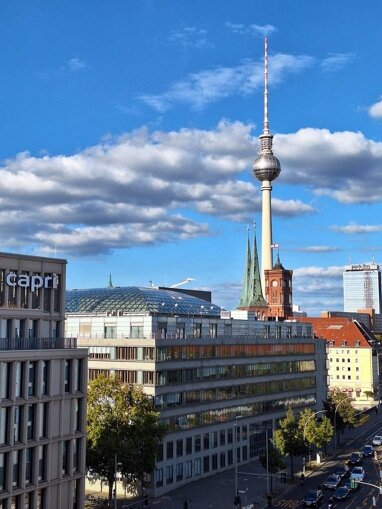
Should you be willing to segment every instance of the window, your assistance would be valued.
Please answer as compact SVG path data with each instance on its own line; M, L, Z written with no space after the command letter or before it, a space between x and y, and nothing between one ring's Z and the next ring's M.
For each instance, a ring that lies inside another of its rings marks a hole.
M220 446L224 446L225 444L225 440L226 442L225 437L226 439L225 434L225 430L220 430Z
M6 486L6 464L5 466L6 460L6 454L2 453L0 453L0 491L1 491L5 490Z
M67 360L65 360L64 369L64 391L65 393L69 393L70 391L70 386L71 366L71 361Z
M10 371L9 368L10 364L5 362L0 362L0 398L3 399L8 399L9 397L9 375Z
M166 459L172 459L173 457L173 441L170 441L166 443Z
M195 436L194 445L194 452L200 452L201 450L201 435L197 435Z
M187 437L186 440L186 455L191 454L192 454L192 437Z
M218 468L218 456L217 454L213 454L211 458L212 462L212 470L217 470Z
M45 480L45 462L46 450L46 446L38 446L38 481L42 481Z
M231 449L229 450L228 451L228 455L227 453L228 458L227 462L229 466L233 464L233 450Z
M47 437L47 431L48 425L47 427L48 419L48 403L39 403L39 409L38 430L38 434L39 438L46 437Z
M189 478L192 477L192 460L189 460L185 462L185 478Z
M202 327L201 324L194 324L193 329L193 337L196 338L201 338L202 329L200 328Z
M210 324L209 329L209 334L211 338L216 338L217 336L217 324Z
M48 391L48 362L46 361L42 361L41 364L41 395L47 395Z
M160 468L155 470L155 479L156 487L160 487L163 486L163 468Z
M201 458L198 458L194 460L194 475L196 476L201 474Z
M178 463L176 466L176 480L177 482L182 480L183 478L183 463Z
M227 442L228 444L232 444L233 442L233 430L234 429L230 428L228 430L228 435Z
M108 339L113 339L117 338L117 327L115 326L104 326L104 337Z
M80 456L79 452L80 448L80 439L74 439L72 442L72 452L73 472L78 472L79 470L79 460Z
M20 456L20 451L13 451L12 454L12 460L13 466L12 473L13 471L12 486L14 487L18 487L19 485L19 476Z
M28 366L28 396L35 396L36 394L36 388L35 384L36 378L36 362L29 361Z
M29 448L25 449L25 483L29 485L32 481L32 474L33 454L33 450L32 448Z
M8 412L6 408L0 408L0 445L7 443L7 416Z
M208 450L210 446L209 443L209 433L204 433L203 442L203 446L204 450Z
M21 421L21 410L19 406L15 406L14 409L14 415L13 436L13 441L18 443L21 439L20 435Z
M166 484L172 484L173 482L173 467L174 466L170 465L166 467Z
M220 455L220 467L223 468L225 467L226 463L225 458L226 460L225 452L221 452Z
M209 472L210 468L210 460L209 456L204 456L203 461L203 471L204 473Z
M64 475L68 475L69 473L69 459L70 441L66 440L62 442L62 474Z
M179 457L183 456L183 439L178 439L176 442L176 453L177 457Z
M176 325L176 339L184 339L185 337L185 325L180 323Z
M158 462L161 461L163 461L163 443L160 443L158 446L156 458Z
M22 370L23 372L22 366L23 366L21 362L17 361L14 365L15 373L15 396L17 397L21 397L22 393Z
M35 405L27 405L27 440L33 440L34 436L34 423Z

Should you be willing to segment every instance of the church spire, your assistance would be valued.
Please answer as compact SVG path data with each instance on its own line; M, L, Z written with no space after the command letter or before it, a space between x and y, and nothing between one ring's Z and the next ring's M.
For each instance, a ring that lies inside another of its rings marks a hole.
M109 275L109 281L108 286L109 288L113 288L112 277L111 272Z
M249 229L249 224L247 227L247 246L246 259L243 280L243 284L242 293L239 305L239 307L244 307L248 306L248 303L250 299L250 292L251 270L251 252L250 248Z
M250 284L250 297L248 305L250 307L267 306L266 302L263 296L262 290L260 273L259 266L257 245L256 234L256 226L254 223L254 234L253 255L251 267Z

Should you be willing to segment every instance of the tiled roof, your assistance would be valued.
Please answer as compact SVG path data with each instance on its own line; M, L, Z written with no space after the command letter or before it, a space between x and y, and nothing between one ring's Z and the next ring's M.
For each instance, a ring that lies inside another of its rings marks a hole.
M333 347L345 347L370 348L371 346L366 335L356 323L346 318L299 317L296 320L303 322L312 324L314 333L317 337L333 342ZM344 341L346 341L346 345L342 345Z

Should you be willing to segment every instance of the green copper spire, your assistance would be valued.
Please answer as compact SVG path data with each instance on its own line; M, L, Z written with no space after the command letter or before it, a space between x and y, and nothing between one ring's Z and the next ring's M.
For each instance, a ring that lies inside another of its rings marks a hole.
M256 232L254 232L254 238L253 257L252 261L250 277L249 298L249 303L246 305L249 307L267 307L267 304L263 296L261 282L259 267L257 245L256 236Z
M113 288L112 277L111 272L109 275L109 281L108 286L109 288Z
M247 307L250 300L250 294L251 296L250 290L251 284L250 286L251 276L251 253L250 248L249 231L249 227L247 227L248 236L247 237L247 247L246 260L243 280L243 284L242 293L239 305L239 307Z

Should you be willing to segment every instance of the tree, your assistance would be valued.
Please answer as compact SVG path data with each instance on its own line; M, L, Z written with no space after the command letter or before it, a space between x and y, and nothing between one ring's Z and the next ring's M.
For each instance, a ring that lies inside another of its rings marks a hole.
M282 455L289 455L291 462L291 472L292 480L294 475L293 462L293 457L302 455L306 450L303 439L303 433L299 424L299 422L291 409L289 408L286 413L286 418L279 421L279 428L274 432L273 441L275 447L279 450Z
M165 431L164 425L160 423L158 415L154 410L151 400L139 387L123 384L119 378L101 376L90 382L88 390L87 429L87 469L93 475L107 478L109 486L109 502L112 498L113 486L115 479L115 464L118 460L118 468L130 488L135 488L139 482L142 483L145 474L153 471L155 464L155 456L159 445L163 438Z
M326 414L335 428L335 432L337 444L339 440L339 432L343 433L346 427L352 428L357 427L367 422L368 416L358 414L352 404L352 400L348 395L348 394L336 389L329 393L328 400L323 402L324 409L326 410Z
M334 430L329 418L326 416L318 420L315 419L315 412L310 409L306 409L300 413L299 426L303 433L303 438L309 445L313 445L319 449L326 446L333 436Z

